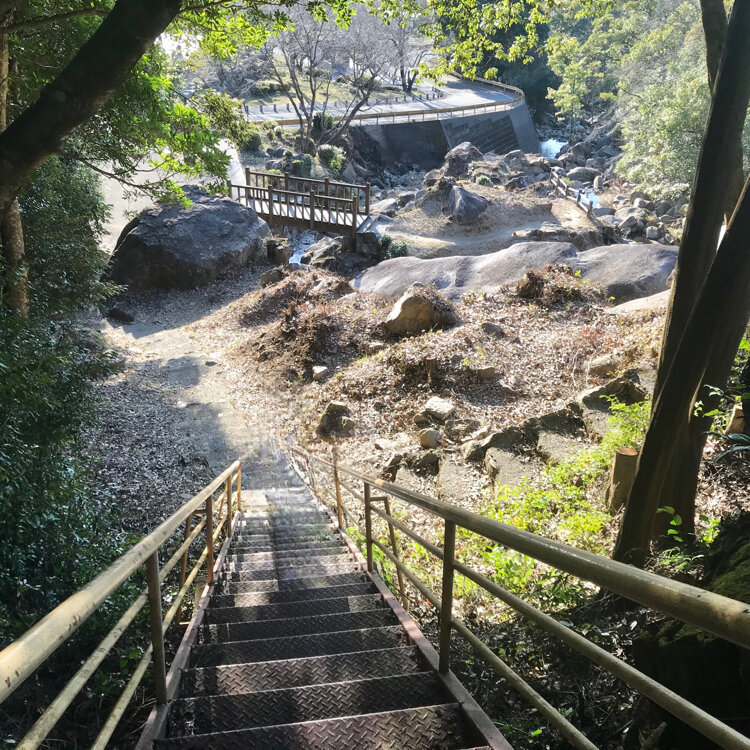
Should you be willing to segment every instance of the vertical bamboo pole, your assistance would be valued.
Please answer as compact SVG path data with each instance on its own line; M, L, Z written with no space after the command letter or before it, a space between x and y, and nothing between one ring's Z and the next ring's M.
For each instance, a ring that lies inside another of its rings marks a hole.
M391 522L388 522L389 533L390 541L393 553L396 558L400 560L399 553L399 549L395 532L395 528ZM397 578L402 605L405 601L405 589L403 577L403 574L400 568L396 567ZM384 499L384 508L387 515L392 516L390 500L387 495Z
M445 525L443 550L444 554L442 584L442 595L440 615L439 654L439 672L446 673L450 667L450 653L454 568L455 538L456 527L454 522L446 520Z
M207 584L211 585L213 582L214 557L213 552L213 497L209 496L206 500L206 525L205 529L207 552Z
M372 573L374 568L373 563L373 551L372 528L371 499L371 489L369 484L365 482L364 487L365 524L366 547L367 565L368 572Z
M226 533L227 537L232 537L232 478L231 474L226 478L225 485L226 502L227 512L227 528Z
M343 517L342 502L340 482L338 473L337 462L337 452L336 445L334 442L333 451L333 474L335 487L337 508L337 519L339 528L343 528Z
M148 586L148 597L153 653L153 668L155 687L156 705L164 705L167 701L166 670L162 624L161 593L160 588L158 554L158 550L147 558L146 567Z

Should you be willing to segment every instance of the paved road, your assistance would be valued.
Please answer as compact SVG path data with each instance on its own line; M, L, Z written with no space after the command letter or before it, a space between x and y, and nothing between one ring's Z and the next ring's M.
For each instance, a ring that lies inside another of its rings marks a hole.
M427 111L452 107L457 107L494 102L502 102L511 100L513 96L494 86L451 77L441 88L446 96L439 98L420 101L414 100L368 105L361 109L359 113L385 113L423 109ZM250 119L259 121L276 119L293 118L295 114L292 108L288 112L285 104L278 104L276 114L270 106L264 106L262 114L258 108L250 108ZM337 103L326 108L333 114L341 114L346 110Z

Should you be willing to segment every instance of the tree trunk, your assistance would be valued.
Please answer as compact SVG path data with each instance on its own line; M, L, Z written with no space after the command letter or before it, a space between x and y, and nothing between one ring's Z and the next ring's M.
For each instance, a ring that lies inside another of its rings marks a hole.
M723 0L701 0L701 13L705 39L708 76L710 89L713 94L726 40L728 25L726 13ZM726 134L731 148L726 202L724 206L724 214L727 225L741 193L744 181L743 168L742 133L742 125L737 131Z
M43 89L38 99L14 120L0 136L0 217L4 217L22 187L37 168L48 158L59 151L65 141L77 127L87 120L107 101L158 36L164 31L180 10L181 0L117 0L112 10L96 31L54 80Z
M732 146L726 135L742 129L750 97L750 36L745 33L750 24L750 3L735 3L729 25L722 61L713 94L712 104L695 179L668 312L655 392L655 408L649 433L657 417L657 409L669 379L674 381L676 356L687 336L683 335L712 262L722 222L729 181ZM694 363L700 370L694 381L685 385L692 388L693 401L681 411L662 412L660 419L670 423L670 450L668 459L661 453L658 464L642 451L635 482L629 498L615 554L618 559L643 559L651 537L652 528L658 531L660 521L653 520L658 506L674 506L682 516L686 534L694 522L694 504L698 473L705 440L705 420L692 416L692 406L696 399L711 400L699 390L702 384L722 386L727 373L727 352L716 348L716 364L706 357ZM719 338L718 330L708 336Z
M27 315L29 309L28 286L28 272L25 259L23 232L18 201L14 200L9 207L4 219L0 220L0 245L2 249L3 269L2 299L9 309L22 315ZM9 48L7 31L0 27L0 134L6 129L9 83Z
M715 258L686 327L684 335L657 401L645 439L614 556L618 560L643 565L648 548L653 518L660 503L665 475L663 469L673 460L676 448L674 423L693 410L697 388L707 373L717 371L711 363L719 362L727 352L736 352L750 318L750 255L746 252L750 241L750 181L748 179L739 205Z

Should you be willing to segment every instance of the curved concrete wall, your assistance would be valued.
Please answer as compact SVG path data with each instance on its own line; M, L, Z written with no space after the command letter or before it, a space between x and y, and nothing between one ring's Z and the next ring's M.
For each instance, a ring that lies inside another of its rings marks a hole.
M462 142L469 140L484 152L493 150L497 153L504 153L519 148L528 153L539 152L540 147L538 137L526 103L511 110L422 122L400 123L359 126L378 146L383 164L399 161L408 164L417 164L424 169L432 169L440 166L447 151Z

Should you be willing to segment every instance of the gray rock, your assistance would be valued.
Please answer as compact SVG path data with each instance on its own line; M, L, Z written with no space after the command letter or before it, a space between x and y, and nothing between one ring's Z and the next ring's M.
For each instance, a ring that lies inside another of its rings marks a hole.
M489 365L473 368L471 371L473 376L482 381L487 381L494 380L497 376L497 369L493 366Z
M345 403L337 401L330 401L327 405L320 419L317 429L318 433L323 436L327 436L337 431L341 431L344 426L343 419L349 415L349 408Z
M645 210L650 212L654 210L654 203L644 198L638 198L634 201L633 205L638 208L641 208Z
M440 458L440 454L434 450L426 450L410 462L410 466L418 471L430 473L436 473L439 468Z
M505 338L507 334L506 334L504 330L499 324L489 321L485 321L480 324L480 328L486 333L498 339Z
M108 318L122 324L128 324L135 321L135 317L133 313L127 309L128 308L121 303L116 304L107 311L106 316Z
M194 186L184 189L193 204L186 208L176 205L155 206L144 210L124 228L118 240L112 259L112 278L115 283L129 286L135 289L158 288L192 288L204 285L230 269L238 268L259 257L263 248L263 240L270 232L267 223L259 218L254 210L229 199L213 196Z
M438 498L443 501L460 505L466 505L475 490L476 477L470 468L461 462L451 457L441 461L436 483L436 491Z
M310 246L301 257L301 262L306 265L310 265L330 270L335 270L338 263L337 256L341 254L343 249L343 239L339 237L335 238L328 237L324 237L320 240Z
M545 461L550 464L556 465L564 462L571 458L583 448L583 444L572 435L556 432L543 430L539 434L536 447L537 454Z
M530 462L522 460L518 454L499 448L489 448L484 458L484 467L491 480L497 484L512 487L517 485L526 477L532 474L537 467Z
M473 223L481 214L485 212L489 204L485 198L458 185L453 185L450 192L447 206L451 219L461 224L466 224Z
M604 354L590 360L588 367L589 373L594 377L604 377L615 373L621 368L621 359L617 355L611 354Z
M458 145L452 149L446 154L445 159L444 174L448 176L458 177L465 176L468 170L468 166L473 162L482 160L482 155L480 151L468 141Z
M423 407L420 413L426 417L436 420L440 422L444 422L452 416L455 411L455 407L452 401L435 396L429 399Z
M327 375L330 369L326 366L313 366L312 370L313 374L313 380L317 382L322 381Z
M367 342L366 348L367 354L374 354L378 353L387 349L387 344L383 343L385 342L378 341Z
M594 207L593 212L594 216L598 217L609 216L614 214L614 210L610 207L604 206Z
M654 226L648 226L646 229L645 235L647 239L656 240L662 235L658 227Z
M431 329L449 327L455 324L458 319L451 305L436 294L426 294L417 287L413 287L402 295L396 303L385 321L385 326L389 333L400 336L415 335Z
M475 461L483 459L489 448L496 448L508 451L512 451L516 446L526 441L527 437L522 429L517 427L511 427L502 431L493 433L484 438L470 441L464 444L461 449L461 454L464 459Z
M619 228L621 221L615 215L608 214L598 216L599 222L602 226L609 228Z
M286 275L284 271L281 267L277 267L263 273L260 278L260 284L261 288L273 285L284 279Z
M371 205L370 210L371 214L385 214L386 216L393 217L397 213L399 206L399 202L393 198L389 198L377 202Z
M265 241L265 246L268 260L275 265L287 265L291 256L291 252L288 239L284 237L267 237Z
M398 194L397 198L398 204L401 207L405 206L412 201L416 200L416 192L412 191L405 191Z
M667 282L676 264L678 253L677 249L659 245L634 243L609 245L581 252L570 265L582 271L582 276L603 287L608 297L612 297L618 303L652 295L667 289Z
M421 448L434 449L441 443L441 436L439 431L433 428L429 428L419 431L419 440Z
M568 171L567 176L569 179L583 183L592 182L601 172L597 169L580 166Z
M494 292L504 285L518 281L526 271L543 267L549 263L563 263L576 256L576 249L571 243L545 242L522 242L505 249L479 256L453 256L425 260L413 257L398 258L387 260L368 270L355 281L355 285L363 291L372 291L391 297L399 296L414 282L439 289L440 293L450 299L460 299L465 292Z

